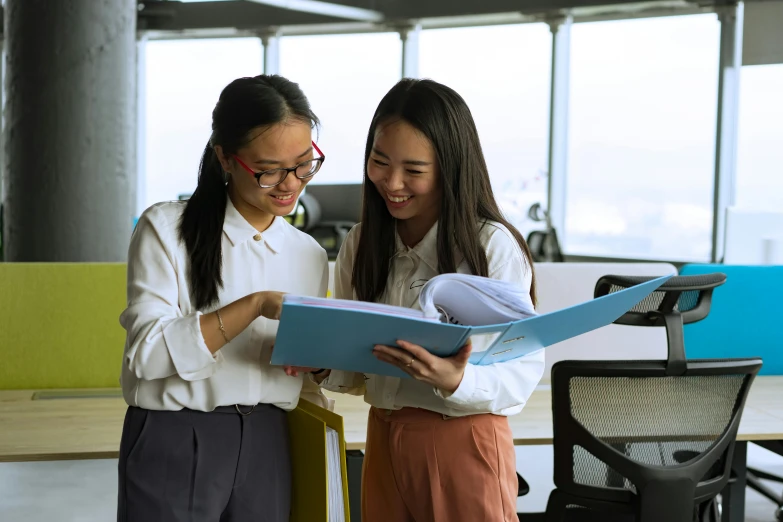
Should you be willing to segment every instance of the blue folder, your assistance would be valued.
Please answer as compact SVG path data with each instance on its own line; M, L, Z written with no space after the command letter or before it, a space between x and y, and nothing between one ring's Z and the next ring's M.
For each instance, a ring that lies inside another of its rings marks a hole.
M503 362L530 354L551 345L610 324L647 297L671 276L664 276L659 278L564 309L512 322L488 326L463 326L412 318L391 316L374 312L334 308L296 303L284 303L272 357L271 364L325 368L396 377L409 378L408 374L391 365L376 359L372 352L375 344L395 346L397 340L403 340L422 346L435 355L446 357L453 355L466 343L469 337L482 334L498 334L489 348L472 354L469 362L478 365L486 365Z

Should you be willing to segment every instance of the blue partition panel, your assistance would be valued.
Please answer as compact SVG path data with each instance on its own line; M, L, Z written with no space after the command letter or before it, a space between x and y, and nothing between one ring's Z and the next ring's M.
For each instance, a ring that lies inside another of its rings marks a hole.
M694 275L719 272L727 274L726 283L714 290L711 310L707 318L699 322L683 326L687 358L732 358L758 356L764 359L760 374L773 375L783 375L783 299L783 266L756 266L689 264L680 269L680 275Z

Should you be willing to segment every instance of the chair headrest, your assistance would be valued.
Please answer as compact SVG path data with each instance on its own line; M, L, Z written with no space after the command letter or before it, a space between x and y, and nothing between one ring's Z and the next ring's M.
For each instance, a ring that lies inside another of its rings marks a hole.
M658 319L661 314L675 313L681 315L683 324L691 323L701 320L707 316L710 309L712 290L726 282L726 275L721 272L700 275L684 276L674 276L669 279L648 297L618 319L614 323L639 326L664 326ZM594 290L594 297L599 297L652 280L656 277L637 276L605 275L599 279Z

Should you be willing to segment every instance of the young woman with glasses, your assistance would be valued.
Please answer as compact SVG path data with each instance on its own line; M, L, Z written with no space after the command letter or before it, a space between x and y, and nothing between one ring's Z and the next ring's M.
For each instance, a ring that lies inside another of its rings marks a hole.
M318 121L299 86L279 76L259 76L232 81L222 92L212 115L212 134L201 158L196 191L187 202L156 203L142 214L132 237L128 257L128 305L120 320L127 333L121 379L124 398L128 404L120 448L118 521L214 522L287 521L289 516L291 479L286 411L295 408L303 390L303 380L269 364L283 292L325 297L328 280L327 253L311 237L295 229L282 218L293 210L299 195L324 162L324 156L310 137ZM320 393L313 381L304 379L305 385Z
M533 263L526 244L519 232L504 218L496 202L475 124L465 101L452 89L432 81L406 79L397 84L381 101L372 121L366 143L362 222L351 231L344 242L335 266L335 297L417 308L422 284L436 275L451 272L469 273L513 282L529 290L531 301L535 302ZM407 372L412 378L403 379L338 371L322 371L316 377L325 388L362 395L371 404L362 482L362 519L377 522L516 521L517 482L513 441L507 417L520 412L544 372L543 353L489 366L468 365L470 351L482 349L477 338L452 357L440 358L405 340L402 331L397 346L375 346L376 357ZM287 368L288 373L297 374L297 368Z

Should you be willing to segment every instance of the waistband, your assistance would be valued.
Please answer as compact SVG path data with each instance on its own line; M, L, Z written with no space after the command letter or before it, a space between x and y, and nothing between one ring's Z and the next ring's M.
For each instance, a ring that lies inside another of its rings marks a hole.
M217 406L211 413L218 413L237 414L245 416L263 411L276 410L280 409L275 406L270 404L260 404L248 406L235 404L231 406Z
M418 423L451 422L449 423L466 422L474 423L479 422L507 422L507 417L487 413L473 414L462 416L450 416L422 408L404 407L398 410L391 410L378 408L373 406L370 410L371 414L381 421L411 424Z

